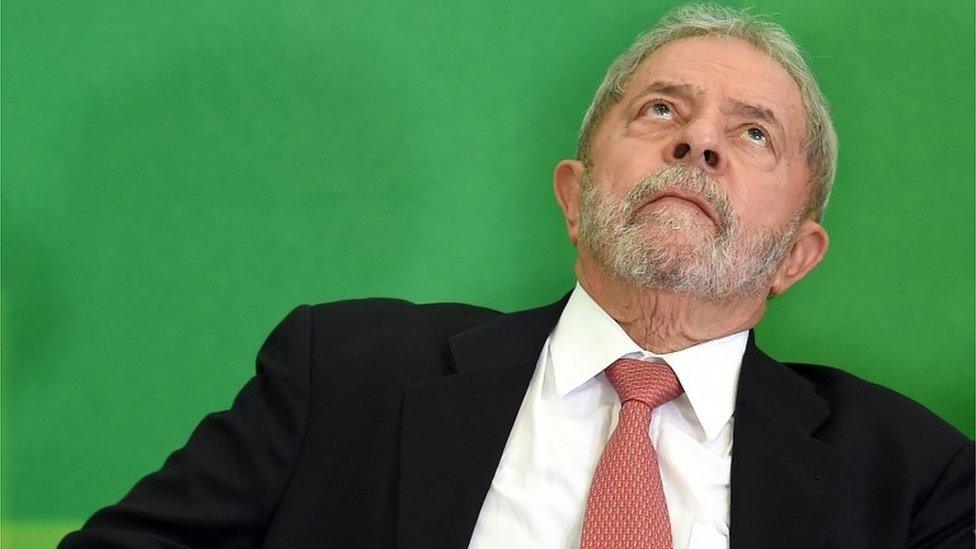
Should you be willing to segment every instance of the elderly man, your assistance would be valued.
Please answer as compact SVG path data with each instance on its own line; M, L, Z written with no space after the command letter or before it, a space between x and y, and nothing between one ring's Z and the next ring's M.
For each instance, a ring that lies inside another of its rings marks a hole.
M909 399L829 367L778 363L757 348L753 331L770 296L783 293L817 266L829 246L821 221L835 171L836 141L825 102L797 47L779 27L726 8L690 6L671 13L612 64L583 122L577 159L561 161L554 171L555 193L578 253L576 287L561 302L512 315L457 304L417 305L379 298L297 308L274 330L259 354L258 374L243 388L230 410L206 417L186 444L117 504L97 512L81 531L68 535L62 547L559 547L609 548L668 547L971 547L973 543L973 443Z

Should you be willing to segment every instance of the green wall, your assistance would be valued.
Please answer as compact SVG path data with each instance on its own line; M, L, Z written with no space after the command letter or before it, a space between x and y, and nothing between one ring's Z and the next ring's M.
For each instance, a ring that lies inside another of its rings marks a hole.
M6 0L2 13L2 509L6 544L39 547L114 500L182 443L203 414L226 407L253 370L254 355L269 330L296 304L382 294L420 301L466 301L511 310L548 303L571 288L573 253L551 194L551 170L559 159L572 155L578 124L608 62L670 5L659 2L289 2L116 2L52 3ZM774 301L759 331L759 342L780 359L832 364L907 394L974 436L974 6L967 1L749 2L786 26L806 49L834 110L842 146L838 179L826 222L833 245L823 265L789 294Z

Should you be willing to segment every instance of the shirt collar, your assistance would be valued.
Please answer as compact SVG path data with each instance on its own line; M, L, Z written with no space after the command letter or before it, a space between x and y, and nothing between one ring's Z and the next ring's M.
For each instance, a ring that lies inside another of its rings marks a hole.
M581 285L577 283L553 332L550 345L556 394L561 398L599 374L617 359L628 355L639 358L661 358L669 364L679 379L706 437L711 441L719 434L733 414L737 384L742 359L748 339L748 329L671 353L659 354L644 350L588 295Z

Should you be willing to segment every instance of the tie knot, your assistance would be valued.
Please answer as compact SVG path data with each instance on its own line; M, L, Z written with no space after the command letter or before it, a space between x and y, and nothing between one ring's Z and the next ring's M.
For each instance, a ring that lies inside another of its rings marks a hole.
M663 362L652 362L635 359L622 358L615 361L606 371L607 378L617 393L622 404L630 400L636 400L642 402L653 409L680 396L683 391L680 382L670 366Z

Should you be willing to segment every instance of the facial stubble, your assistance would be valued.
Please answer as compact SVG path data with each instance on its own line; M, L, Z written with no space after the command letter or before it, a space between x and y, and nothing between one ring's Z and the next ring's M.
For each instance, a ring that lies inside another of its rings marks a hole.
M601 186L592 180L589 168L584 172L581 187L579 242L611 274L641 287L694 295L710 301L721 301L740 296L757 295L767 289L778 267L789 253L801 221L800 215L795 216L784 229L767 228L745 234L728 197L720 183L699 169L682 165L673 165L642 179L623 199L616 199L601 190ZM687 208L649 207L646 200L656 192L678 190L696 194L709 204L716 217L714 224Z

